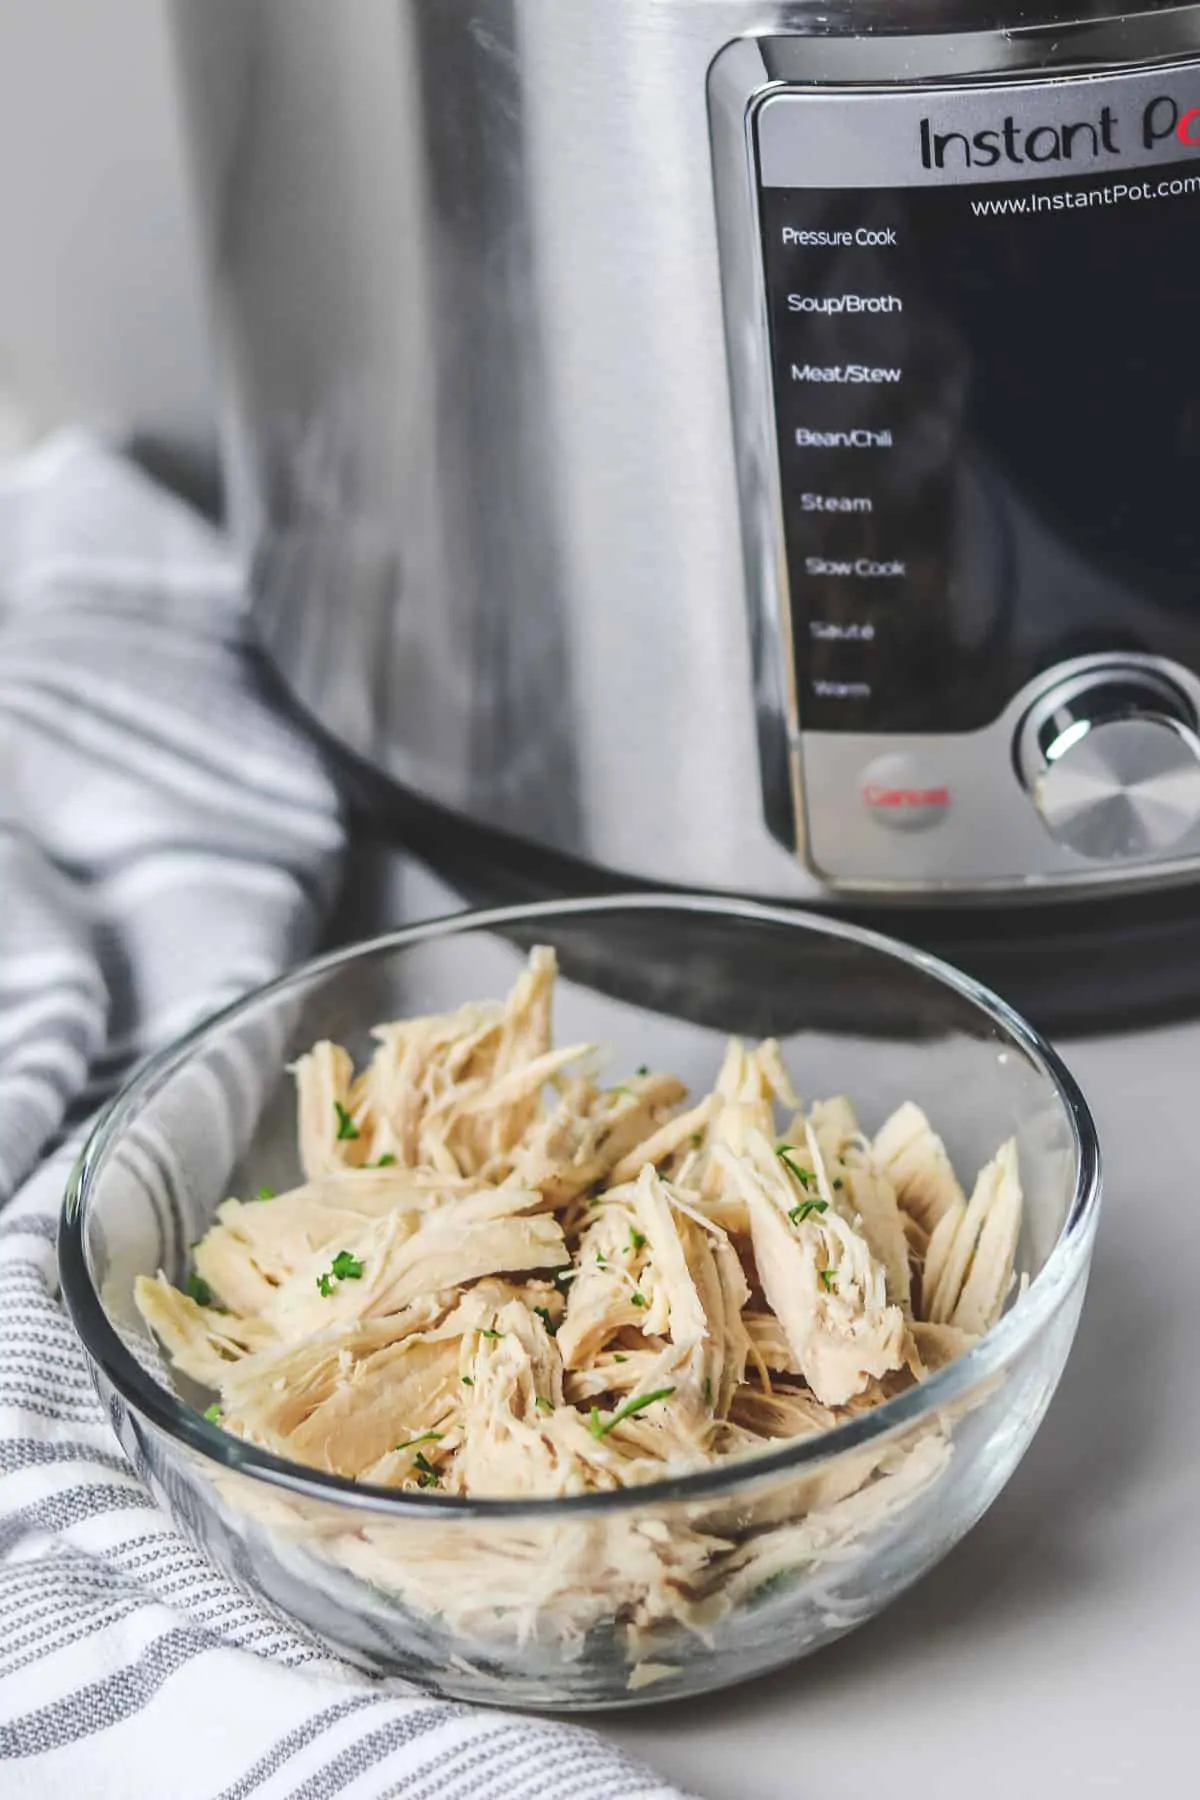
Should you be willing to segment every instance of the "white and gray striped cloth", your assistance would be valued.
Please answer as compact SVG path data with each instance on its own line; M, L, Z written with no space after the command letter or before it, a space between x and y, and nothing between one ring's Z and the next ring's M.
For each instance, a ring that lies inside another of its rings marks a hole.
M68 437L0 470L0 1791L7 1800L45 1800L64 1791L93 1800L560 1800L680 1800L650 1774L589 1732L441 1703L365 1680L256 1607L175 1534L125 1464L96 1399L56 1289L55 1228L65 1179L90 1114L143 1055L311 948L336 884L343 835L335 795L314 753L263 703L246 650L238 570L210 529L126 463L86 440Z

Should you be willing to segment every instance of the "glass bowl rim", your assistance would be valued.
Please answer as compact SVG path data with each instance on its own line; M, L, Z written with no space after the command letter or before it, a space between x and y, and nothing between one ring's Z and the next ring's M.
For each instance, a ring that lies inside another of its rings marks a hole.
M954 966L885 934L814 912L719 896L663 892L633 892L469 910L423 921L322 954L246 993L152 1055L98 1117L70 1174L60 1217L57 1258L65 1304L88 1357L136 1415L209 1463L308 1499L395 1518L550 1521L558 1517L596 1516L719 1497L788 1473L809 1470L933 1416L1016 1357L1051 1319L1088 1260L1101 1194L1101 1155L1092 1113L1075 1079L1049 1043L1001 998ZM1043 1268L1001 1319L967 1351L908 1390L821 1434L787 1442L778 1450L724 1460L704 1470L595 1494L517 1498L450 1496L431 1491L402 1493L297 1465L226 1433L146 1373L112 1326L87 1267L82 1231L92 1183L130 1120L204 1044L240 1019L339 969L436 939L571 917L636 911L709 915L826 936L904 964L921 976L952 991L990 1019L1050 1082L1066 1117L1074 1146L1075 1186L1063 1225Z

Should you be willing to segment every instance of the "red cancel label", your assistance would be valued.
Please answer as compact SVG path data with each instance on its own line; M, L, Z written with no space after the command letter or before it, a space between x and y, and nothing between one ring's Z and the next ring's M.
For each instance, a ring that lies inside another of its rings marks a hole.
M903 808L943 808L949 805L950 797L948 787L910 788L892 787L871 783L864 786L863 795L866 804L874 808L898 809Z

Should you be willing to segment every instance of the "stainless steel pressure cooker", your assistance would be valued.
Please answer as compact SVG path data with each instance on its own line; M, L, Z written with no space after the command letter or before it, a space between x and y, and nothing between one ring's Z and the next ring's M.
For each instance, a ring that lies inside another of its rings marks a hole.
M268 655L295 699L356 764L471 829L625 878L840 904L1108 894L1200 875L1200 7L1065 0L176 0L176 21L215 307L232 521L253 562L258 626Z

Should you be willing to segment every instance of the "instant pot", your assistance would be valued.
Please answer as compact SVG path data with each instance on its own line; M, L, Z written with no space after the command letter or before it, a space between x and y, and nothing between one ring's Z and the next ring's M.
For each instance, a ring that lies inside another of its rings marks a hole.
M1200 7L951 0L175 0L176 28L213 298L231 522L253 565L257 630L277 677L404 832L424 818L448 854L511 883L688 885L833 907L962 946L1052 947L1140 942L1190 943L1200 839Z

